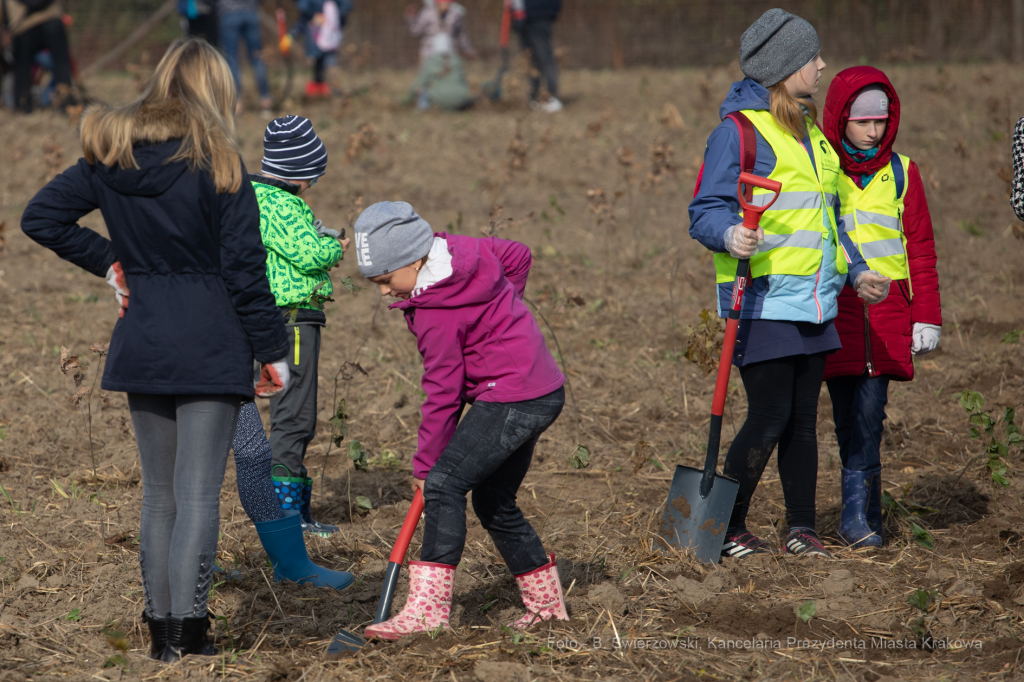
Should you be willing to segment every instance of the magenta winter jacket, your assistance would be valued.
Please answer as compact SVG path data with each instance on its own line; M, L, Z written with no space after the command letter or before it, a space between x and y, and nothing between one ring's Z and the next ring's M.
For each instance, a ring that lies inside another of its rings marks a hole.
M414 464L414 477L424 479L454 435L462 401L517 402L538 398L558 389L565 381L539 328L522 299L532 261L530 249L521 243L495 238L478 238L435 232L435 241L446 240L451 260L451 274L423 290L417 290L410 299L393 304L391 308L402 309L424 361L423 388L426 394Z

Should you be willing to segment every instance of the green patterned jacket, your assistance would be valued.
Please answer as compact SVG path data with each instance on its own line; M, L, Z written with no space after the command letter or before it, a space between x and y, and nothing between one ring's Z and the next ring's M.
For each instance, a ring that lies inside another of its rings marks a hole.
M342 249L338 241L330 237L321 237L314 226L314 216L307 204L299 197L284 189L252 179L259 205L261 236L267 251L267 272L273 294L279 307L319 308L308 301L318 284L324 283L316 292L319 296L331 296L333 289L328 271L342 259Z

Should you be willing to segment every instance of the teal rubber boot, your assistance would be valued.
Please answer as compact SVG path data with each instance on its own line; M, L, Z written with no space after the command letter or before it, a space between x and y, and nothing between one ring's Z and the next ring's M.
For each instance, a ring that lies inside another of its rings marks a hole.
M336 571L320 567L313 563L307 554L300 516L296 513L286 513L286 517L278 520L254 523L262 544L274 569L275 580L279 582L287 581L303 584L311 584L321 587L329 587L340 591L352 585L355 580L353 573L342 571Z

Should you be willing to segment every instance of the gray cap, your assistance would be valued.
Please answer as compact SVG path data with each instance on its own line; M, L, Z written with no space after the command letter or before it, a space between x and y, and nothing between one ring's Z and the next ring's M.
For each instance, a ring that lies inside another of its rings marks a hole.
M818 36L813 26L805 20L777 7L767 11L746 30L741 37L739 54L741 71L748 77L765 87L773 86L807 65L821 51Z
M381 202L372 205L363 211L354 225L356 258L360 273L368 278L388 273L412 264L428 255L433 242L433 231L430 225L415 212L410 204L403 202Z
M884 88L878 85L872 85L860 90L852 103L849 120L853 121L860 120L869 120L886 119L889 115L889 101L887 93Z

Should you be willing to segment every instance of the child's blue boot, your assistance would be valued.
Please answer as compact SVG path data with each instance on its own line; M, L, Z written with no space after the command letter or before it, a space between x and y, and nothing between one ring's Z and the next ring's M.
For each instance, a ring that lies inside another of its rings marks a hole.
M846 544L857 547L881 545L881 538L870 528L867 518L868 506L871 494L872 481L875 476L873 471L855 471L842 468L842 496L843 502L839 530L839 536Z
M321 587L330 587L338 590L342 590L352 585L355 579L352 573L343 571L336 571L320 567L313 563L307 552L299 514L294 512L285 512L285 517L274 521L258 522L255 525L262 544L274 569L275 581L288 581L303 584L309 583Z
M872 480L869 499L866 513L867 523L872 532L879 538L879 545L884 544L885 540L884 526L882 516L882 489L881 466L872 470Z

